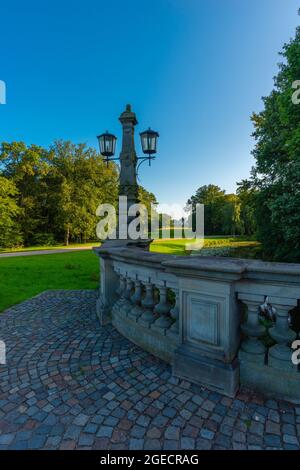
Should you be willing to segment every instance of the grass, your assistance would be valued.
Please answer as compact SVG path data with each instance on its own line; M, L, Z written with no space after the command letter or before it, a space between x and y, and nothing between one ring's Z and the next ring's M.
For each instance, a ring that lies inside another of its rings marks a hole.
M214 254L213 251L219 249L224 249L231 250L225 256L238 257L255 257L260 246L260 244L256 241L250 240L245 237L234 237L214 236L212 237L205 237L204 242L204 249L203 254ZM166 240L155 240L150 247L150 251L154 252L167 253L179 255L186 255L190 253L190 250L187 250L186 245L197 243L196 239L170 239Z
M0 311L34 296L46 290L53 289L97 289L99 281L99 265L97 256L90 250L85 251L18 257L0 258ZM204 248L216 253L220 249L228 248L231 250L229 256L242 257L254 257L259 244L241 237L234 238L230 237L207 237L204 244ZM189 254L186 250L186 243L192 243L196 240L179 239L155 240L150 247L150 251L155 252L182 255ZM36 246L29 249L26 247L26 251L37 249ZM45 246L38 249L51 249Z
M80 252L76 252L18 257L4 258L0 260L0 311L34 296L48 289L94 289L98 287L99 279L99 265L97 256L91 251L84 251Z

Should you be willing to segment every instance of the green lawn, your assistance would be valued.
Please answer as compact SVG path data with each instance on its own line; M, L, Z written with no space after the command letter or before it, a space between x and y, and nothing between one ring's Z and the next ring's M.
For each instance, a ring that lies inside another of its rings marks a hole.
M18 257L4 258L0 259L0 311L49 289L92 289L97 288L99 280L99 264L97 256L91 251L83 251L81 252L76 252Z
M256 241L250 240L245 237L237 237L235 238L230 236L226 237L222 236L214 236L210 237L205 237L203 254L214 254L214 251L220 251L221 255L223 250L227 249L226 256L245 257L255 257L256 253L260 246L260 244ZM153 252L169 253L179 255L186 255L190 253L190 250L186 252L186 244L193 244L198 240L192 239L193 240L183 239L170 239L166 240L155 240L149 249Z
M18 257L0 258L0 311L49 289L94 289L98 287L99 279L99 265L97 256L91 251L87 251ZM208 254L219 254L218 250L227 249L231 250L229 254L225 252L225 256L246 257L255 257L259 244L254 241L250 241L243 238L221 237L206 237L204 246L205 250L209 250ZM167 240L155 240L150 247L151 252L169 253L179 255L189 254L185 249L185 244L190 241L183 239L171 239ZM46 249L50 247L39 247Z

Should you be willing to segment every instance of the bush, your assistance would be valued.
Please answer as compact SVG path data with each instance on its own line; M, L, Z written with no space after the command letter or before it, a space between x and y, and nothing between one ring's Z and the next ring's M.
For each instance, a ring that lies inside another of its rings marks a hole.
M56 242L54 237L52 233L36 233L38 234L34 234L32 238L32 243L33 245L37 245L48 246L55 245Z

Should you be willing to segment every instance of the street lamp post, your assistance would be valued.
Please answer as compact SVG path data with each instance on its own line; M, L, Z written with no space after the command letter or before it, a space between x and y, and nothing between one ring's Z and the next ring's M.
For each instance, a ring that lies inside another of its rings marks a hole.
M127 204L126 213L128 213L128 208L132 205L138 202L137 166L137 157L135 149L134 134L134 129L138 122L137 123L136 115L131 110L131 106L127 104L125 111L120 115L119 119L122 125L123 132L122 137L122 147L120 155L120 171L119 192L119 196L127 196Z
M119 158L114 158L116 140L115 136L107 132L98 136L100 152L105 158L106 163L113 160L120 160L119 196L127 196L127 207L122 205L122 209L119 206L118 213L119 218L126 215L127 219L127 228L132 218L127 217L128 209L134 204L139 203L138 195L137 172L141 163L148 161L151 165L151 160L155 159L155 155L157 151L157 139L159 135L156 131L152 131L150 128L140 134L142 150L146 157L138 157L135 150L134 133L135 127L138 122L135 114L131 109L131 105L128 104L124 112L122 112L119 118L122 125L122 146ZM149 246L150 240L141 239L133 241L129 239L120 241L118 229L117 234L118 244L133 244L145 247Z

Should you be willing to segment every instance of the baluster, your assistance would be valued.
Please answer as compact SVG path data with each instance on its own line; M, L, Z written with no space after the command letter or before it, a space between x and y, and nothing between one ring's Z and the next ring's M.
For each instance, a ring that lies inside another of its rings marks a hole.
M131 294L132 296L133 281L128 275L126 272L126 286L124 290L122 295L123 299L123 301L119 309L119 310L123 315L127 316L128 312L132 309L132 303L130 302Z
M269 333L273 340L274 340L278 343L269 349L269 365L272 366L284 369L297 369L297 367L293 364L291 359L293 351L290 347L290 343L296 338L296 333L290 329L289 320L289 311L293 309L297 304L297 300L293 299L272 297L271 301L276 313L276 322L273 327L269 329Z
M175 294L175 304L171 310L170 311L170 315L171 317L174 321L170 328L166 330L166 334L178 337L179 333L179 289L177 289L173 288L172 290Z
M144 298L141 302L142 307L144 308L144 312L142 314L139 318L138 321L146 326L149 326L155 319L153 311L154 305L155 305L153 291L153 285L150 277L148 281L144 283L146 291L146 294Z
M128 300L131 298L133 286L133 281L127 274L126 281L126 288L124 293L124 297L127 301Z
M159 316L154 322L151 326L151 328L157 328L162 329L164 330L168 328L172 325L172 321L170 316L168 316L171 306L168 302L167 299L167 292L166 281L164 281L164 285L162 286L158 286L159 292L159 303L155 306L154 311L155 314L159 315Z
M132 309L128 311L128 316L136 321L137 319L144 311L141 307L142 291L142 284L140 280L139 281L136 274L136 279L134 283L135 289L134 293L131 297L131 301L134 305Z
M119 284L118 288L116 292L119 296L120 298L122 297L125 290L126 284L126 279L124 275L120 273L119 274Z
M112 313L116 313L118 312L120 307L123 303L125 299L124 300L123 295L126 285L126 280L123 274L122 275L120 270L119 268L117 273L119 276L119 285L116 291L116 293L118 296L118 298L114 304L112 308Z
M139 281L136 275L136 279L134 283L134 292L131 297L131 301L133 304L140 305L141 301L142 293L142 285L140 281L140 279Z
M242 343L239 355L240 359L244 359L263 364L265 359L265 346L257 339L264 334L265 328L259 321L259 306L264 302L264 296L253 294L238 293L238 298L248 307L248 312L247 321L241 325L242 332L248 337Z

